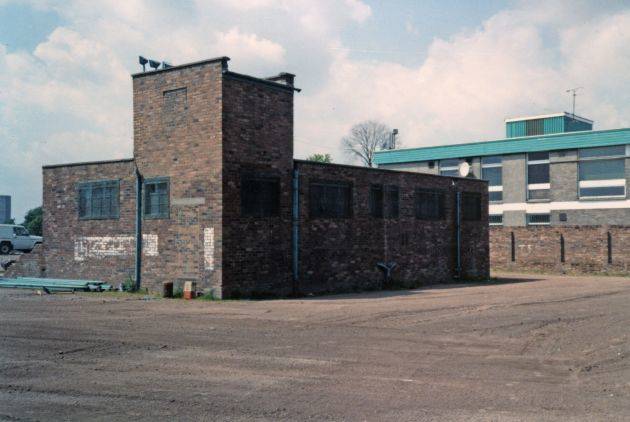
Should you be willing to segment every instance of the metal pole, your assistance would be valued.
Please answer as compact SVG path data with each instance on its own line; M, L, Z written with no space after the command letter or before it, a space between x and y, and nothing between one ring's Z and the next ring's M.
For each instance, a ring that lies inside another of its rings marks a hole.
M461 278L461 192L457 190L456 195L456 242L457 246L456 255L457 265L456 269L457 273L457 278Z
M299 271L299 171L297 167L294 167L293 174L293 181L292 185L293 189L292 201L293 199L292 214L292 260L293 282L293 294L298 295Z
M135 287L136 291L140 289L141 285L142 245L142 194L143 178L136 166L136 214L135 237L136 241L135 256Z

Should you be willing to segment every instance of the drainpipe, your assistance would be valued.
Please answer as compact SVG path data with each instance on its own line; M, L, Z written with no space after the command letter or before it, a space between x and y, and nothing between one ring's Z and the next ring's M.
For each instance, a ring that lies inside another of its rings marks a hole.
M143 178L136 166L135 172L136 174L136 205L135 238L136 242L135 255L135 288L137 292L140 289L141 285L141 276L142 240L142 194Z
M456 195L456 277L460 280L462 271L461 268L461 192L457 190Z
M299 271L299 170L295 164L294 166L293 172L292 189L293 196L292 203L293 201L292 212L292 260L293 282L293 294L298 295Z

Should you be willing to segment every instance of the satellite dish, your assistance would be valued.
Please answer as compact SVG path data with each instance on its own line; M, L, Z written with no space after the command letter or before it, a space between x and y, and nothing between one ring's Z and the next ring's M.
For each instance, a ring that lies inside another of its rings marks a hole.
M464 161L459 164L458 169L459 175L462 177L467 177L470 173L471 167L469 163Z

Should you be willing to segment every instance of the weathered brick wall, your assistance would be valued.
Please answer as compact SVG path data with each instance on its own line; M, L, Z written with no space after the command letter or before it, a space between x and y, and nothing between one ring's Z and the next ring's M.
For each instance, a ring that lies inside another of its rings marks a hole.
M199 288L215 288L220 295L222 263L221 247L222 235L222 87L224 60L218 59L161 71L135 75L133 79L134 119L134 154L139 170L145 179L156 177L170 177L170 216L164 219L144 219L143 232L157 233L161 247L159 263L154 263L149 260L143 261L143 284L154 289L160 289L163 282L170 281L180 284L187 280L197 281Z
M527 227L491 227L490 232L490 255L492 270L527 271L535 271L559 273L565 272L630 274L630 226L531 226ZM514 260L512 260L512 233L514 238ZM562 259L562 237L564 241L564 263Z
M300 174L300 263L299 290L304 293L360 290L380 287L384 276L376 266L378 262L397 262L397 267L393 273L393 279L398 285L413 286L450 281L456 276L456 233L455 196L456 189L469 192L479 192L482 196L483 211L481 220L474 222L462 222L462 279L487 278L489 274L487 212L487 184L476 180L456 179L423 174L301 162L297 161ZM309 183L315 181L351 182L353 191L353 217L345 219L314 219L309 216ZM416 188L437 188L446 190L446 218L442 221L423 221L415 217L414 192ZM369 192L371 184L395 185L399 187L399 219L382 219L369 216Z
M227 296L250 295L288 295L291 291L291 181L293 165L293 91L291 87L280 87L268 84L263 81L253 81L238 75L227 73L223 82L223 202L224 211L223 222L223 288ZM280 184L280 214L274 217L246 217L241 214L241 181L244 174L279 178Z
M44 260L43 248L41 244L37 244L30 252L15 256L16 261L12 263L6 271L2 275L7 278L18 277L45 277L46 273L45 261Z
M96 279L118 284L133 275L134 268L135 204L135 185L134 164L132 159L112 162L77 165L44 167L43 172L43 244L45 276L55 278L73 278ZM77 183L81 182L120 179L120 217L116 219L92 220L80 220L78 214L78 194Z

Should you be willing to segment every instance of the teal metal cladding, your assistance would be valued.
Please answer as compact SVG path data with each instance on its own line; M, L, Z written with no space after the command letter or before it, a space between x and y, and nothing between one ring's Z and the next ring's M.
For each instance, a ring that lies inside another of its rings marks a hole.
M596 131L589 131L516 138L509 138L500 140L441 146L380 151L375 154L375 163L382 164L405 163L453 158L476 157L544 151L562 150L602 146L630 144L630 128Z
M506 125L506 137L509 138L525 136L526 134L526 124L524 119L523 121L507 122Z
M551 117L543 119L543 133L544 135L557 133L561 133L565 132L564 116L557 116L555 117Z
M571 132L577 131L592 130L592 124L565 115L563 116L556 116L539 119L525 119L517 121L506 122L506 137L509 138L526 136L543 135L558 133ZM540 129L532 130L540 127L535 123L542 123L542 134Z
M592 130L593 124L585 122L580 120L574 119L568 116L564 116L564 132L571 132L588 130Z

